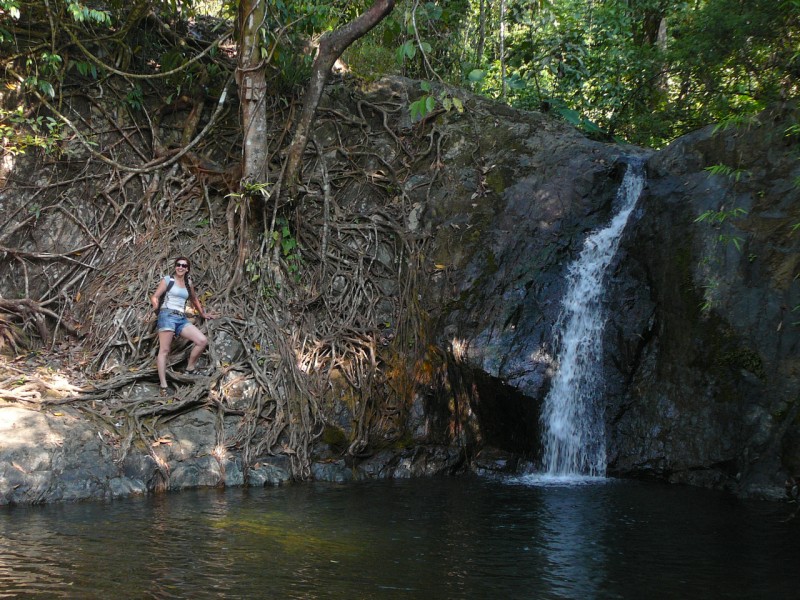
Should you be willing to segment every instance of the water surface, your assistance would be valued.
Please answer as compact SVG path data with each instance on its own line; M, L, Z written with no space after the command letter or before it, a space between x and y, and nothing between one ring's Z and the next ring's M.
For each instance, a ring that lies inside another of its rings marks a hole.
M301 484L279 488L204 490L119 501L0 509L0 597L97 598L492 598L797 598L800 558L800 517L786 522L794 507L787 504L737 500L721 493L680 487L589 479L581 485L526 479L499 481L469 478L334 484Z

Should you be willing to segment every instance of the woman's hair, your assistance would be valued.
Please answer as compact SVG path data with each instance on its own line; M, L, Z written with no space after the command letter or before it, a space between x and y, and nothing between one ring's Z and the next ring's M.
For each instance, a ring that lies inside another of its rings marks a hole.
M174 264L176 266L179 261L183 261L186 262L189 266L186 272L187 274L190 273L191 269L191 262L187 257L183 256L180 256L175 259Z

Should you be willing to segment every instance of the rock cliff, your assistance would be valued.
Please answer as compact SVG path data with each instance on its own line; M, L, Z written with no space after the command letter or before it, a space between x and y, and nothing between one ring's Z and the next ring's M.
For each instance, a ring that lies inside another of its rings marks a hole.
M403 443L345 457L340 447L353 417L343 402L331 408L326 417L334 432L317 440L312 476L319 479L340 480L455 472L470 463L475 471L517 469L520 459L534 466L540 457L540 411L554 372L554 329L564 291L565 271L589 232L606 223L613 213L616 192L630 156L647 158L648 182L610 271L603 305L609 316L604 335L604 392L601 396L611 476L649 477L775 497L782 495L785 478L800 475L800 281L800 203L797 110L781 106L737 127L703 129L657 152L593 141L547 115L517 111L459 92L468 110L437 113L416 126L406 117L386 124L373 149L389 165L405 159L389 149L396 136L429 137L430 148L406 180L395 182L409 206L406 235L430 240L430 251L417 282L416 296L427 308L431 363L420 368L437 374L418 378L411 405L403 407ZM0 407L0 503L52 501L142 493L161 487L279 483L290 479L285 457L263 456L244 469L241 456L222 450L217 441L234 422L219 423L213 406L195 406L158 433L164 441L151 453L132 447L123 463L116 460L117 434L68 408L55 415L10 405ZM391 78L358 92L368 102L397 97L410 102L420 93L415 82ZM359 102L334 107L358 122ZM343 87L339 83L322 103L330 111ZM40 253L57 244L39 235L35 246ZM7 188L0 202L14 206L13 190ZM369 203L368 184L358 202Z
M604 405L609 474L625 477L646 477L730 489L740 494L782 497L785 480L800 473L798 346L800 339L800 230L800 201L796 110L779 106L735 127L710 127L680 139L647 159L648 183L610 271L603 308L609 316L603 341ZM554 137L530 132L507 116L497 128L497 144L486 156L488 193L437 218L440 260L453 266L446 278L453 289L439 325L438 336L472 384L472 403L482 443L538 459L538 416L554 370L554 333L567 263L576 256L587 233L608 220L625 154L643 154L636 149L602 146L562 133Z

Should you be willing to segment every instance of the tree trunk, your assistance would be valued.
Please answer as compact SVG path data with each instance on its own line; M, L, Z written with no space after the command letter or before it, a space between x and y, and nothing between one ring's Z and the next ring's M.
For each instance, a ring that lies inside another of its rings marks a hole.
M287 161L282 182L289 187L290 195L294 196L301 165L302 155L308 142L309 134L316 110L332 67L347 47L368 32L392 11L395 4L395 0L376 0L372 7L351 22L336 30L326 34L321 38L319 48L313 64L311 79L306 89L301 114L288 153Z
M259 29L266 23L266 0L240 0L238 18L238 62L236 74L240 102L242 133L243 137L242 144L241 175L239 186L240 192L246 183L261 183L266 181L267 137L267 121L265 100L266 84L265 71L261 54ZM228 208L228 225L235 227L235 218L238 212L238 244L233 274L229 284L228 291L239 283L249 244L249 226L250 198L245 194L238 203L232 200Z
M500 52L501 74L501 99L505 101L506 95L506 73L505 50L505 0L500 0L500 13L499 17L500 27Z
M476 54L476 66L481 67L483 64L483 58L485 43L486 19L486 0L480 0L479 11L479 21L478 44Z
M242 183L264 182L266 178L267 137L267 125L265 100L266 82L263 61L261 57L259 28L264 25L266 18L266 0L240 0L238 17L239 33L238 63L236 73L241 110L241 122L243 130L242 159Z

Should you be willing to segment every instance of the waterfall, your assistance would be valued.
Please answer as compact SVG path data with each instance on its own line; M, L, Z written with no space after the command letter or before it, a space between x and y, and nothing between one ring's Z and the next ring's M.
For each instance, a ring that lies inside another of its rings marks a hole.
M602 305L603 287L606 271L618 248L621 234L644 186L644 170L641 162L630 162L617 195L618 212L607 226L589 235L578 258L569 267L567 277L567 291L563 300L561 312L555 327L557 332L557 372L552 381L552 386L545 400L541 418L543 426L543 470L549 476L567 476L584 475L604 477L606 469L604 412L602 397L602 338L606 317Z

